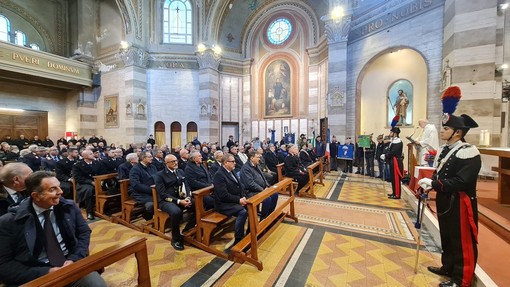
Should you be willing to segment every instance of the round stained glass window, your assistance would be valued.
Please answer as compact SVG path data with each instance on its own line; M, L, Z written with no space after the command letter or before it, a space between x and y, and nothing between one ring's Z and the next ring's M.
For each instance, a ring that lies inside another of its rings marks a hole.
M292 32L292 25L290 21L288 19L284 18L279 18L275 20L269 25L267 32L267 35L268 39L272 44L277 45L284 43L290 36Z

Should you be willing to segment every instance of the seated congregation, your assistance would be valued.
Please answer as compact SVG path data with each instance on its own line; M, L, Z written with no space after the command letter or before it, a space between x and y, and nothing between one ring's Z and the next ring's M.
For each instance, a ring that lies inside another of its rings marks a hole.
M134 144L127 150L95 144L76 146L73 142L65 143L59 142L59 146L46 147L34 144L28 146L29 153L9 161L0 170L1 189L0 196L0 237L4 243L0 250L0 266L15 266L15 273L9 268L1 268L0 282L8 285L47 286L55 283L72 286L106 286L100 275L106 266L133 254L137 257L139 286L150 286L146 246L144 240L135 238L90 255L88 248L92 232L87 223L96 223L96 217L126 226L140 232L155 234L170 241L171 246L178 251L184 250L186 244L195 246L219 257L240 262L249 262L262 271L264 265L258 256L258 247L286 217L297 222L294 205L295 194L303 196L313 193L313 185L323 179L323 157L318 157L306 168L299 160L297 146L289 145L287 154L285 144L279 147L279 153L275 152L276 147L268 142L255 150L250 143L239 147L235 145L218 150L216 144L188 144L183 149L177 148L171 153L167 147L155 148L149 143L139 148ZM216 237L233 232L232 242L225 248L211 245ZM2 143L2 148L9 150L9 143ZM28 229L32 236L24 236Z

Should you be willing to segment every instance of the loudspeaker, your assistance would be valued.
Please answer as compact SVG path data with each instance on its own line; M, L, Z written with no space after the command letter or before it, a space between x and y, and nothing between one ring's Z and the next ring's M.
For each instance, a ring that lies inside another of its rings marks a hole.
M101 72L96 73L98 74L92 74L92 87L97 87L101 86Z

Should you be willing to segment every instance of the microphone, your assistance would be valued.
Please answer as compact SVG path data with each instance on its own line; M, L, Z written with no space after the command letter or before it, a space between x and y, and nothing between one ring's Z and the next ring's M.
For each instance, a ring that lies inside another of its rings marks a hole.
M416 128L415 126L415 129L411 135L408 137L412 137L416 132L419 127L418 125Z

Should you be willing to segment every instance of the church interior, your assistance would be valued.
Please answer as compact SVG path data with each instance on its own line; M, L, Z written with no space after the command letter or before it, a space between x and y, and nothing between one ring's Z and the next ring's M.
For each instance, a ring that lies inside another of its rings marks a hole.
M66 140L102 136L110 146L127 149L133 145L144 150L150 135L158 147L166 146L169 152L188 146L197 139L207 149L214 145L220 150L231 138L242 147L246 142L268 149L267 144L297 144L301 134L315 148L317 136L328 149L310 170L309 193L294 193L295 185L278 176L278 183L262 192L279 194L277 212L258 223L250 221L251 235L245 235L241 247L227 248L234 239L233 223L218 230L220 225L205 218L211 214L204 210L192 234L185 234L184 251L172 249L170 225L156 222L156 211L153 219L131 218L123 206L87 221L92 231L89 264L99 264L108 286L436 286L449 278L426 271L429 265L441 265L441 243L434 191L424 212L418 213L418 179L433 175L415 143L424 137L423 119L437 128L436 138L444 120L441 94L453 85L463 91L455 114L469 114L478 124L463 138L480 150L481 164L477 184L478 208L478 259L472 286L510 286L505 254L510 254L510 170L509 127L510 69L510 17L507 0L73 0L0 0L0 141L11 138ZM396 117L403 146L402 194L399 201L387 197L392 191L392 183L385 181L375 159L375 175L366 176L350 145L389 135ZM73 270L23 286L62 286L59 280L80 270ZM214 234L206 240L199 224L215 224ZM339 151L329 151L333 136L338 140ZM101 197L96 189L96 215ZM257 207L247 211L257 219ZM351 154L341 157L342 147ZM414 227L422 220L422 228Z

